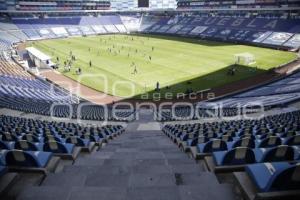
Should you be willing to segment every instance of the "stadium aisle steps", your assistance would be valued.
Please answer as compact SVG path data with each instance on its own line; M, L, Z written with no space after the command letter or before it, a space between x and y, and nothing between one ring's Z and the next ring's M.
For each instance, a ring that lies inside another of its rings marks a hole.
M197 164L185 154L179 151L167 137L159 131L137 131L140 124L151 119L145 118L141 118L139 121L131 123L127 127L126 132L110 142L102 149L89 155L83 156L78 158L74 165L65 166L61 172L48 175L40 186L28 187L18 198L18 200L49 199L69 200L78 199L90 199L117 200L121 199L128 200L187 200L200 199L215 200L220 199L225 200L234 198L232 186L228 184L220 184L213 173L206 172Z

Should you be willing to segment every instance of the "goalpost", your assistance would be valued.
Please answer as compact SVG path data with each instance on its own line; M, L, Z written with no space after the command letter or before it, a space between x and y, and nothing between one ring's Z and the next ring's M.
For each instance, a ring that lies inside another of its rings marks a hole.
M241 54L237 54L233 55L235 56L235 64L251 65L256 64L255 57L253 54L249 53L239 53Z

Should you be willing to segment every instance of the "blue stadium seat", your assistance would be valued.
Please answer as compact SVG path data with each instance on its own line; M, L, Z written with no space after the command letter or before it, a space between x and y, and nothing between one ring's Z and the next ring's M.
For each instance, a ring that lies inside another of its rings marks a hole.
M44 143L43 147L43 151L55 153L58 153L69 154L73 151L74 147L74 144L64 144L59 142L53 141L49 141L45 143Z
M205 143L209 141L209 138L208 138L204 136L197 136L199 137L189 140L188 141L188 145L191 146L197 146L195 145L200 144Z
M217 165L241 165L255 163L256 161L255 154L252 150L252 149L245 147L238 147L228 151L224 151L216 152L213 153L213 157L216 164Z
M262 140L268 138L272 136L276 137L278 135L275 133L266 133L261 135L260 134L259 139Z
M300 145L300 135L296 135L294 136L288 137L284 142L284 144L289 145Z
M81 147L82 150L85 151L91 152L94 148L95 147L95 143L85 139L82 139L76 136L73 136L66 138L66 143L70 143L73 144L78 147Z
M198 159L217 151L223 151L227 150L227 146L226 142L220 139L211 139L211 140L207 142L202 144L198 144L197 146L193 147L190 148L192 155L195 159Z
M258 143L258 148L263 148L274 147L280 145L281 145L282 142L280 137L275 136L272 136L268 137L262 140Z
M49 135L45 137L44 138L44 142L52 141L61 142L65 142L65 139L57 137L58 136Z
M270 163L256 164L248 165L246 168L246 172L257 187L260 192L280 191L287 190L299 190L300 186L300 164L291 164L284 162L274 163Z
M17 149L25 151L39 151L39 149L34 143L24 140L20 140L16 142L15 143L14 148Z
M290 132L287 132L280 134L280 137L285 138L289 138L293 136L296 136L297 134L297 133L293 131L288 131Z
M198 148L199 152L204 153L211 153L215 151L220 151L227 150L227 146L226 142L225 142L220 139L214 139L206 143L202 144L198 144Z
M6 133L2 134L2 139L1 137L2 141L18 141L18 139L19 141L18 136L15 135L10 133Z
M255 140L249 137L246 137L242 138L231 143L232 144L227 146L231 146L231 148L241 147L254 148L255 148Z
M25 140L31 142L38 143L36 142L41 142L39 138L35 135L31 134L26 134L22 136L22 140Z
M223 135L220 137L218 138L221 139L223 141L228 142L232 142L233 141L233 137L230 135Z
M12 149L13 145L14 147L14 142L7 142L0 140L0 150L8 150Z
M95 142L98 146L102 146L101 145L103 141L103 138L102 138L98 136L89 135L85 134L86 135L83 135L79 138L83 139L90 140L88 141Z
M30 151L14 150L10 150L5 153L5 164L10 167L10 166L21 167L27 167L44 168L52 157L52 153L47 152L35 151Z
M50 152L54 153L53 154L65 159L68 159L75 160L79 154L80 150L80 148L79 147L75 147L75 145L73 144L66 143L62 143L54 141L49 141L45 143L44 143L43 147L43 151Z
M279 145L279 146L268 149L264 152L262 157L260 161L261 162L274 162L287 161L291 161L295 159L295 155L294 148L290 146L284 145Z

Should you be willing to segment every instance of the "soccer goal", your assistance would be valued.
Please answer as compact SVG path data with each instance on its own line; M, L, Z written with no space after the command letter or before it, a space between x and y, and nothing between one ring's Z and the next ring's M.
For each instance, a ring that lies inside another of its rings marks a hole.
M237 54L233 55L235 56L235 64L250 65L256 64L255 56L253 54L249 53L239 53L241 54Z

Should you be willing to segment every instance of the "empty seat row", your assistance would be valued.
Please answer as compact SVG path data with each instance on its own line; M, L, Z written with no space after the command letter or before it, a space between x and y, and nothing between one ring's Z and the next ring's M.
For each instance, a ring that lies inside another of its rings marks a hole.
M70 159L75 160L79 154L80 150L81 150L80 147L86 147L81 145L78 149L76 145L76 144L58 142L53 140L43 143L35 143L24 140L22 140L15 142L9 142L1 141L0 139L0 149L3 150L12 150L16 149L26 151L38 151L51 152L55 155L66 159ZM87 148L89 147L88 145Z
M234 176L239 186L245 195L247 199L298 199L300 195L300 163L276 162L270 163L263 163L247 165L245 172L234 172Z
M206 156L204 159L205 163L208 167L210 171L219 172L226 172L243 170L246 165L255 163L276 162L281 162L283 161L296 162L300 161L300 151L299 146L293 146L281 145L276 147L270 148L262 148L252 149L245 147L239 147L232 149L228 151L220 151L212 153L212 156Z
M247 200L260 199L270 199L275 198L280 199L299 198L300 194L300 172L299 168L300 156L300 111L291 112L268 116L261 119L223 121L214 122L196 123L166 124L163 128L163 132L180 148L184 151L189 153L194 159L200 159L200 161L206 169L217 174L232 173Z
M59 161L59 159L66 159L75 161L81 151L91 152L95 150L99 150L103 144L124 132L124 127L120 125L108 125L100 127L90 126L85 126L73 123L58 122L52 121L45 121L15 117L1 115L0 118L0 141L1 161L0 165L8 167L10 170L23 171L40 171L44 173L50 171L48 168L48 162L51 163L50 168L54 170L55 167Z
M36 171L46 173L53 171L57 166L59 162L59 158L54 156L51 152L33 151L11 150L1 150L0 153L0 165L8 167L9 170L24 171L31 171L35 172Z

